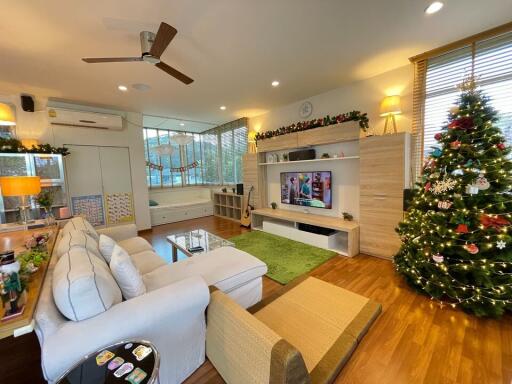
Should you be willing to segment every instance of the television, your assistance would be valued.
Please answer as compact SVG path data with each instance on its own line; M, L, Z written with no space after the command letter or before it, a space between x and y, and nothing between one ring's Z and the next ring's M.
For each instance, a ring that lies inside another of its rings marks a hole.
M281 203L308 207L332 209L332 192L331 188L332 178L330 171L316 171L312 172L284 172L280 174L281 188Z

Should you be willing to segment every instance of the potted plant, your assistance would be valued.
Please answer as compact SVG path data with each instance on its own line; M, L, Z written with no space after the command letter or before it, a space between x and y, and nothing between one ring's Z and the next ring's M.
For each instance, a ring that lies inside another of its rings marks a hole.
M36 200L40 207L43 208L44 212L44 217L48 220L48 224L50 224L50 219L53 217L52 212L52 208L54 200L54 195L52 190L50 189L42 189L38 196L37 196Z

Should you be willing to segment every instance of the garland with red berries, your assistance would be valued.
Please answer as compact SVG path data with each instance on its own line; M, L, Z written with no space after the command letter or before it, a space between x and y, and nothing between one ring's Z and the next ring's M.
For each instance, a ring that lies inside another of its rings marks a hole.
M304 121L281 127L275 130L257 133L255 139L256 141L274 137L291 133L322 127L328 126L351 121L358 121L361 129L365 132L369 127L369 120L366 113L363 113L359 111L353 111L341 114L332 117L328 115L323 118Z

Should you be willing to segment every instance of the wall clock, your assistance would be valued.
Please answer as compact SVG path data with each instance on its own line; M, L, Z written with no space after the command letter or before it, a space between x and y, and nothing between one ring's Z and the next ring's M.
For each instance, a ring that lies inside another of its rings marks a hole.
M310 117L313 111L313 106L311 102L310 101L306 101L302 103L299 108L299 115L301 118L305 118Z

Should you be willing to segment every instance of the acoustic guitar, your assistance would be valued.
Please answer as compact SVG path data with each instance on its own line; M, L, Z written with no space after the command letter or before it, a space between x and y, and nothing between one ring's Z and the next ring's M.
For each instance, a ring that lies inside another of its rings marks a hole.
M251 211L254 210L254 206L250 203L251 199L251 195L254 188L252 185L251 187L248 194L247 204L240 221L241 226L243 226L249 228L251 225Z

